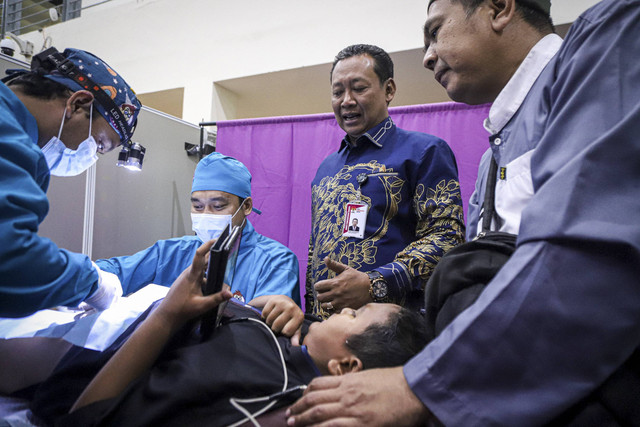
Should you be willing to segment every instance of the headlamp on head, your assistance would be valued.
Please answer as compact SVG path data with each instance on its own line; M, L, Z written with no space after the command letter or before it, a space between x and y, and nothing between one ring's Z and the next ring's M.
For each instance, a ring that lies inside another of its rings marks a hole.
M122 148L118 156L118 159L116 163L117 166L125 167L126 169L134 171L139 171L142 169L142 165L146 149L140 143L130 141L128 144L123 144Z
M89 52L70 48L61 53L56 48L51 47L34 56L31 65L31 71L68 87L71 91L86 90L93 94L95 100L94 106L119 136L123 148L119 154L117 165L126 167L131 170L141 170L142 164L146 149L138 143L131 142L131 138L136 128L137 118L142 106L131 87L125 82L123 78L102 60Z
M131 87L126 83L122 77L118 74L102 60L89 52L70 48L61 53L55 48L51 47L33 57L30 70L39 74L46 78L53 80L67 87L72 91L85 90L93 94L97 111L103 116L119 136L122 144L131 139L135 129L138 115L142 106Z

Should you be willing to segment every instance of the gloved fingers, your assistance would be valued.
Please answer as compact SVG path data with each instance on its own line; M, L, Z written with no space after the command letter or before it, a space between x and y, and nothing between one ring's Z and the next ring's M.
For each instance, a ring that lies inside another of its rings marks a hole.
M123 291L121 283L117 275L101 270L94 262L94 266L99 274L98 289L91 295L85 299L86 303L99 310L104 310L108 308L116 302L123 295Z

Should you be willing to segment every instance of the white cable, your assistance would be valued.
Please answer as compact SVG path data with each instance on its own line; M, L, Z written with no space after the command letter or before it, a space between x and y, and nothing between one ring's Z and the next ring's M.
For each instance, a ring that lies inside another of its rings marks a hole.
M261 397L246 399L229 398L229 402L233 406L246 417L228 427L235 427L240 425L248 420L258 427L260 426L255 418L270 409L277 401L272 401L262 408L252 414L245 408L240 405L240 403L253 403L263 401L267 401L271 396L263 396ZM270 328L263 322L257 319L251 318L245 318L237 320L247 320L255 322L261 325L267 329L274 341L279 353L280 359L283 369L283 374L284 380L282 392L286 391L288 384L288 373L283 353L276 336Z
M247 410L239 404L237 402L234 398L230 398L230 403L239 411L246 417L229 427L239 426L238 425L243 423L248 420L256 427L261 427L255 417L256 417L262 414L272 407L277 401L272 401L264 407L252 414Z
M95 202L96 172L96 164L94 163L87 171L86 179L83 230L82 253L92 259L93 235L94 224Z

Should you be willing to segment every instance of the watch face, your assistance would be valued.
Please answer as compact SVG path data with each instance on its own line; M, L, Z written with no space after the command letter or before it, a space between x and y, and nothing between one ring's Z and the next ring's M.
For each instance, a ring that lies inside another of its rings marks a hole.
M373 294L377 299L381 299L386 297L387 295L387 287L385 283L381 281L375 281L372 286Z

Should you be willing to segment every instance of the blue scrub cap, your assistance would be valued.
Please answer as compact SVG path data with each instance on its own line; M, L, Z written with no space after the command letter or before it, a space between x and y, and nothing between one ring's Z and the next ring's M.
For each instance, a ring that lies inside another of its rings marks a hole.
M142 106L135 93L122 77L100 58L86 51L68 48L61 55L54 47L49 49L35 56L31 64L32 70L40 72L45 77L66 86L74 91L83 90L90 90L95 96L95 108L107 121L120 137L121 143L128 143L134 132L138 115Z
M196 191L221 191L232 194L244 199L251 196L251 174L244 164L232 157L224 155L218 152L213 152L200 160L196 167L193 179L192 188L192 193ZM255 212L260 213L258 209L253 209Z

